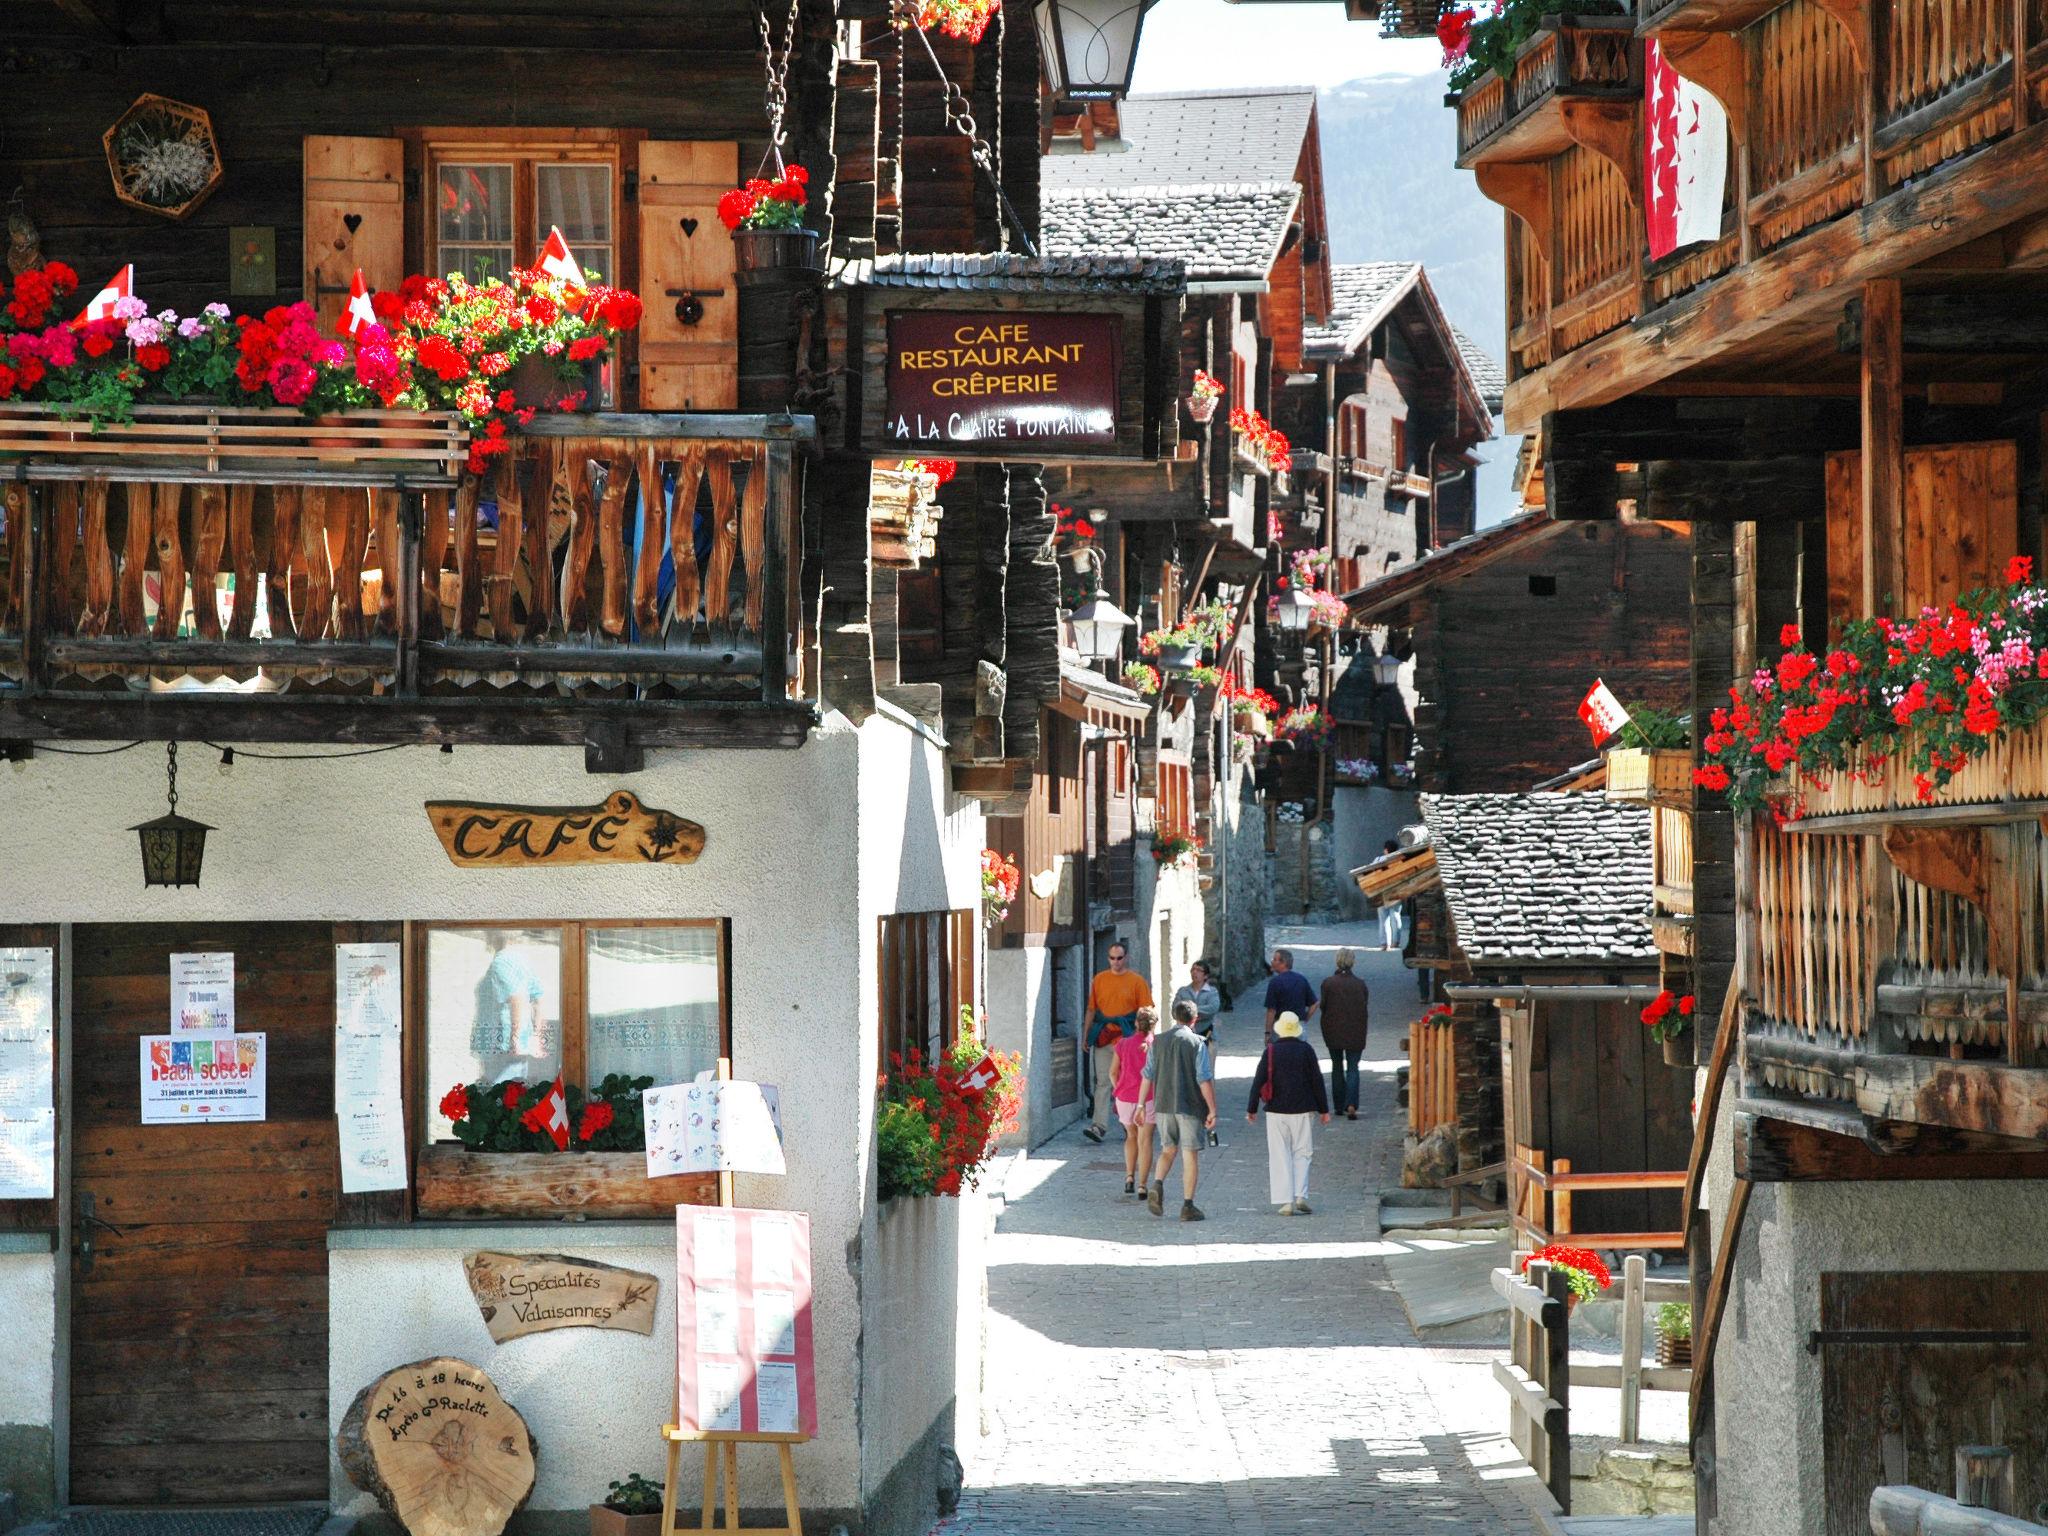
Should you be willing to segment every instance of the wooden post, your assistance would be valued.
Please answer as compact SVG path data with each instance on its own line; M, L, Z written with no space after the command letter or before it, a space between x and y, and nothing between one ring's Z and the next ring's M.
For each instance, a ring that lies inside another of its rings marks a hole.
M1555 1431L1543 1434L1545 1461L1541 1471L1548 1488L1563 1514L1571 1513L1571 1465L1569 1423L1569 1317L1571 1294L1568 1280L1560 1268L1545 1265L1540 1283L1547 1296L1556 1303L1563 1320L1556 1328L1540 1329L1544 1354L1540 1365L1542 1390L1559 1405ZM1538 1266L1530 1265L1532 1274Z
M1645 1259L1639 1254L1630 1254L1624 1262L1624 1290L1621 1341L1620 1437L1625 1444L1637 1441L1639 1429L1645 1289Z
M1968 1507L1987 1509L1998 1513L2013 1514L2016 1500L2015 1459L2011 1449L2000 1446L1963 1445L1955 1449L1955 1496L1958 1502Z
M1887 598L1902 605L1905 601L1902 558L1904 462L1903 425L1903 377L1901 287L1896 277L1867 282L1863 287L1861 504L1863 557L1862 610L1866 618L1880 613Z
M730 1209L734 1204L734 1176L730 1171L722 1170L717 1174L718 1182L719 1206ZM721 1056L718 1060L716 1074L718 1082L731 1081L731 1063L729 1057Z
M1553 1238L1568 1236L1573 1230L1572 1192L1567 1188L1557 1188L1554 1182L1550 1200L1550 1221L1547 1226ZM1550 1172L1554 1178L1570 1175L1572 1165L1568 1158L1558 1158L1553 1161Z

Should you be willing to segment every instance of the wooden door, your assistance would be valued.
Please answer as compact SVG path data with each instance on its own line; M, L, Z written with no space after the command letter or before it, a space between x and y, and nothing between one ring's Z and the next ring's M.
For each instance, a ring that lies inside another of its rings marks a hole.
M397 291L405 276L404 143L401 139L310 135L303 140L303 298L317 310L323 334L335 331L356 270L360 269L373 291Z
M738 297L733 272L733 240L717 216L718 199L738 181L737 145L731 142L649 142L639 145L640 256L645 314L640 333L640 405L647 411L730 411L738 398ZM692 320L684 301L693 294L703 311Z
M71 1499L79 1504L175 1504L327 1499L327 1232L336 1211L338 1172L332 1100L333 928L325 924L82 926L74 931ZM138 1037L168 1031L170 954L184 951L233 951L238 1032L267 1032L267 1118L263 1123L141 1126ZM88 1199L96 1221L79 1220Z

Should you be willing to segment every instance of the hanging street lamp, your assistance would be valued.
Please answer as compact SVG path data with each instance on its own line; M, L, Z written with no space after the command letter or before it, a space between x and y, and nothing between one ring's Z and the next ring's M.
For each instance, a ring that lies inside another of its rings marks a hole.
M1144 13L1156 0L1040 0L1035 13L1042 51L1055 99L1067 101L1117 100L1129 91Z
M1314 601L1297 585L1291 585L1277 598L1277 619L1280 629L1287 633L1298 634L1305 632L1315 611Z
M139 835L146 888L195 886L199 885L206 833L214 828L177 814L177 742L167 744L168 814L130 828Z
M1102 586L1102 556L1100 550L1091 545L1084 552L1091 557L1091 590L1088 596L1072 610L1068 620L1074 631L1076 648L1091 662L1114 661L1120 649L1124 630L1134 626L1135 621L1119 609L1106 595Z

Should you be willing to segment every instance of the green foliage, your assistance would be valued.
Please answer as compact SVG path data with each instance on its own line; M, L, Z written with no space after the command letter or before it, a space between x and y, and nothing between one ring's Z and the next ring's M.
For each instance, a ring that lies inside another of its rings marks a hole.
M1588 0L1574 5L1569 13L1562 12L1555 0L1503 0L1491 14L1472 21L1470 42L1462 61L1452 70L1448 81L1451 91L1462 91L1490 72L1508 78L1521 49L1545 17L1560 15L1626 15L1626 8L1615 0Z
M662 1508L663 1498L663 1485L634 1472L622 1481L616 1480L609 1482L609 1491L603 1502L605 1506L628 1515L659 1514Z
M1691 724L1689 715L1644 704L1627 706L1631 721L1617 734L1615 744L1624 747L1647 749L1685 748L1691 746Z
M1675 1340L1689 1340L1692 1335L1691 1308L1685 1304L1678 1302L1666 1302L1658 1307L1655 1318L1657 1330L1663 1337Z
M501 1153L558 1151L546 1129L526 1123L526 1117L545 1099L553 1082L529 1083L461 1084L442 1098L441 1110L451 1121L455 1137L469 1150ZM645 1147L644 1115L641 1094L655 1079L613 1073L588 1090L577 1084L564 1087L570 1130L571 1151L643 1151Z

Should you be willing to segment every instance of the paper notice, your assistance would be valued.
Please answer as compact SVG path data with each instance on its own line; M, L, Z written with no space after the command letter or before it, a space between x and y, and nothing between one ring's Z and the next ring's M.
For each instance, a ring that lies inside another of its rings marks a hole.
M753 1327L755 1357L794 1356L796 1352L795 1325L795 1300L792 1293L784 1291L757 1291L754 1296Z
M398 1035L352 1034L338 1031L335 1040L334 1102L337 1114L344 1114L351 1106L378 1100L401 1100L403 1096L400 1077L401 1043Z
M790 1285L792 1278L792 1238L789 1226L785 1221L758 1217L751 1226L752 1244L751 1278L756 1285Z
M338 1110L339 1144L342 1192L351 1194L406 1189L407 1181L402 1101L396 1096L352 1103Z
M799 1398L795 1363L763 1363L757 1366L754 1382L758 1433L795 1433L798 1426Z
M741 1354L737 1296L733 1291L698 1289L696 1296L696 1349L699 1356L737 1356Z
M700 1359L698 1363L698 1392L699 1418L702 1429L738 1432L742 1429L741 1394L742 1366L737 1362Z
M173 953L170 957L171 991L170 1031L173 1035L231 1033L235 1032L234 957L232 952Z
M0 1113L25 1112L51 1105L53 1084L54 951L46 948L0 948Z
M0 1109L0 1199L52 1199L55 1194L55 1109L48 1106L39 1109L17 1110Z
M339 1035L397 1036L401 1028L401 950L396 943L335 944L336 990L336 1028Z
M141 1124L263 1121L266 1117L266 1032L235 1035L139 1036Z
M704 1212L697 1215L694 1249L695 1262L694 1277L699 1284L711 1281L734 1281L737 1277L737 1251L735 1222L729 1214Z

